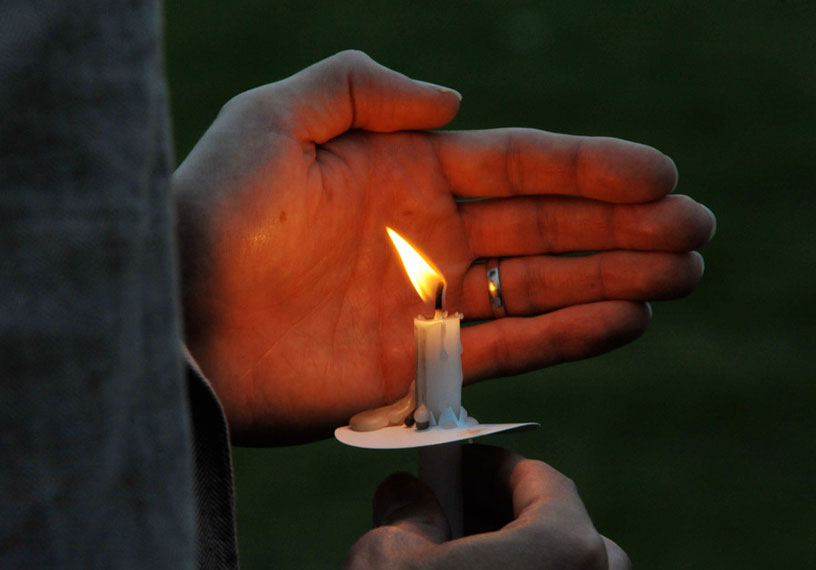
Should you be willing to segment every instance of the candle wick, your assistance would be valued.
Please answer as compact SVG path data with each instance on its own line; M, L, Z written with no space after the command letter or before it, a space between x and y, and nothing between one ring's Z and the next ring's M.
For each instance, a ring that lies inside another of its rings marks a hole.
M435 302L435 316L439 317L438 316L443 309L444 293L445 288L444 283L440 282L437 287Z

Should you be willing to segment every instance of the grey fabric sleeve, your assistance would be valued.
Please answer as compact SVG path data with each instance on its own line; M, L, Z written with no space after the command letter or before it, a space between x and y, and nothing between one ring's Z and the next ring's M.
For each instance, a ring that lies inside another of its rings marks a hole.
M195 567L193 457L180 347L171 210L167 195L169 170L165 88L160 55L160 9L150 0L44 1L4 0L0 20L0 365L0 568L182 569Z

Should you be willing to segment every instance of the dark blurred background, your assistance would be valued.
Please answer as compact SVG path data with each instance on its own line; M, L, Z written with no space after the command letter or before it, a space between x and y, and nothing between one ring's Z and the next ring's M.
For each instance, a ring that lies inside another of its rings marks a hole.
M526 126L567 133L616 136L653 145L675 158L682 177L677 192L690 194L716 211L719 223L716 239L703 250L708 270L698 290L686 300L655 304L654 322L645 337L615 353L515 378L488 382L464 390L463 403L481 421L533 420L543 425L533 432L491 440L545 460L575 480L599 530L621 543L639 568L812 568L816 560L816 390L813 371L816 270L814 149L816 145L816 1L533 2L517 1L262 1L220 2L167 0L167 49L177 156L184 157L227 99L243 90L284 77L341 49L356 48L408 75L455 88L465 96L453 129ZM370 496L379 481L391 471L414 469L414 452L369 452L327 441L295 448L235 450L239 540L244 569L340 567L349 545L370 527Z

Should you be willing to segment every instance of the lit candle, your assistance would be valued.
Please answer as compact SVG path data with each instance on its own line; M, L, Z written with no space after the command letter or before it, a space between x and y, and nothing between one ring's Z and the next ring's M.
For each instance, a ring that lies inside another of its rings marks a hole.
M436 426L448 428L465 426L467 421L467 412L461 405L461 393L462 381L460 327L461 314L449 315L443 311L445 282L441 272L428 260L391 228L386 229L398 252L408 275L417 292L425 303L433 300L435 304L434 316L430 319L420 315L414 319L416 355L416 410L413 415L418 429Z
M418 315L414 320L416 355L416 409L413 416L418 430L423 430L434 426L444 428L464 427L468 421L467 412L461 405L462 380L460 326L461 314L449 315L443 311L445 287L444 277L435 267L405 240L391 229L386 229L418 294L427 303L433 299L435 303L434 317L430 319ZM458 442L419 448L419 475L434 491L449 521L453 538L463 536L461 476L461 448Z

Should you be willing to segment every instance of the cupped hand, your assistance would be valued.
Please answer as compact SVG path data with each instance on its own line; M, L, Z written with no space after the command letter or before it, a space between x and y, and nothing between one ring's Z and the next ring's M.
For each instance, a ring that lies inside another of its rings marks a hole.
M183 303L187 345L223 403L235 441L258 444L294 442L324 436L358 411L402 397L412 379L414 366L412 317L429 311L415 293L386 234L386 225L395 229L431 258L447 279L447 308L480 323L462 330L464 382L530 370L607 351L640 336L650 320L646 300L675 298L691 292L703 273L702 257L693 251L712 236L715 221L708 210L687 197L668 195L677 183L674 162L653 148L615 139L575 137L525 129L454 132L428 132L452 120L461 102L456 91L413 80L383 67L359 52L342 52L287 79L243 93L230 101L173 176L181 254ZM498 257L507 317L495 319L489 303L483 258ZM571 252L595 252L591 255L564 256Z
M384 481L376 491L374 501L375 529L367 533L354 544L346 560L346 569L397 569L407 568L428 570L489 569L516 570L542 568L555 568L563 570L629 570L631 566L628 556L614 542L599 534L593 525L572 481L545 463L529 460L503 449L468 444L464 449L465 524L472 531L462 538L451 541L448 522L429 488L408 473L395 474Z

